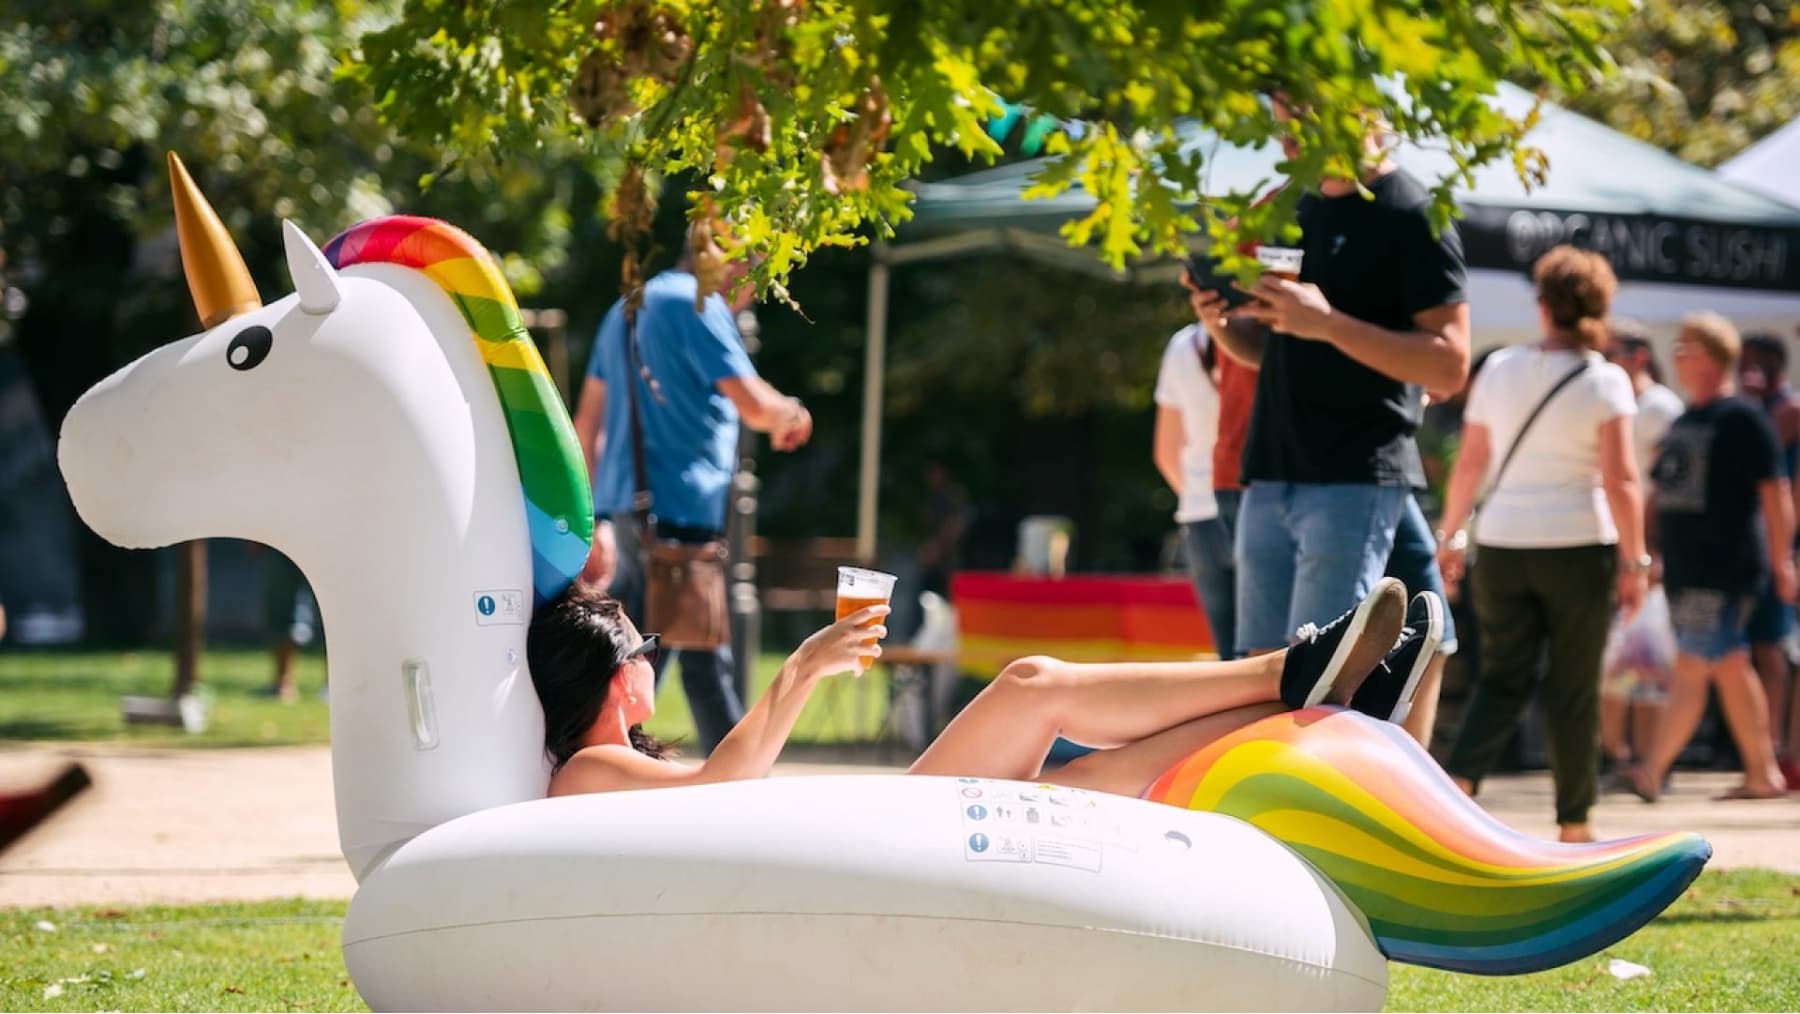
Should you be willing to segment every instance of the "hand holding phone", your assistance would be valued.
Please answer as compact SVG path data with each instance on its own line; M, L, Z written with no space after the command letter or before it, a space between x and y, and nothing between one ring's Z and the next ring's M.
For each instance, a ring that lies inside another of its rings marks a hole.
M1224 301L1226 311L1234 310L1246 304L1250 297L1235 286L1235 276L1220 273L1217 261L1210 257L1202 256L1192 256L1183 261L1184 267L1193 288L1200 292L1213 292Z

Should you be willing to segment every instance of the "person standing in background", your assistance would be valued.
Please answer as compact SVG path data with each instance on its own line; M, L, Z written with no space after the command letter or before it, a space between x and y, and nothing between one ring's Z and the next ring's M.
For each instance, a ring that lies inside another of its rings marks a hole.
M1427 213L1431 197L1423 186L1389 158L1388 137L1371 122L1364 161L1353 178L1330 178L1300 199L1297 211L1303 253L1298 282L1265 273L1236 311L1216 289L1196 290L1193 307L1213 340L1233 357L1260 370L1243 461L1245 492L1238 535L1237 650L1257 654L1282 647L1300 631L1331 619L1383 577L1405 502L1425 480L1414 436L1422 410L1422 386L1442 391L1462 387L1470 358L1463 250L1454 225L1436 232ZM1428 592L1416 595L1406 626L1420 634L1405 643L1434 650L1442 631L1442 602ZM1403 678L1372 680L1369 691L1391 694L1395 712L1408 709L1417 684ZM1284 123L1306 114L1276 96L1273 114ZM1299 139L1290 133L1280 141L1288 158L1300 156Z
M623 299L612 306L598 330L573 422L584 457L592 466L596 526L591 555L580 581L595 588L609 588L635 622L643 619L645 588L633 494L639 489L632 449L633 410L641 425L646 483L659 538L700 545L722 537L741 423L769 435L776 450L789 451L804 445L811 435L812 417L798 399L784 395L756 374L739 334L734 313L752 302L755 290L743 283L748 267L742 260L727 264L721 293L710 294L696 309L698 286L691 242L679 265L648 280L637 312L636 343L641 370L632 370ZM745 714L736 690L730 645L708 651L684 650L680 654L682 680L703 748L710 751Z
M1752 664L1761 680L1769 702L1773 738L1778 762L1790 786L1795 784L1800 773L1795 754L1800 750L1800 731L1789 722L1790 699L1795 697L1790 643L1796 627L1795 605L1776 598L1772 582L1759 598L1748 628ZM1777 436L1781 474L1792 483L1800 460L1800 403L1787 384L1788 354L1784 341L1770 333L1744 335L1738 382L1745 398L1761 406Z
M1181 526L1185 560L1222 661L1239 657L1235 645L1235 534L1239 495L1236 478L1256 372L1217 354L1204 328L1196 323L1178 330L1165 348L1155 388L1157 411L1153 453L1155 465L1179 500L1174 520Z
M1633 422L1632 439L1641 469L1647 470L1654 462L1662 438L1670 426L1686 409L1681 396L1664 384L1662 370L1655 357L1650 341L1634 322L1619 320L1612 323L1612 343L1607 357L1622 368L1630 379L1638 410Z
M926 463L923 472L925 495L923 510L924 535L915 557L919 572L918 585L920 591L929 591L945 597L949 596L952 577L960 565L963 540L968 527L970 511L967 494L942 461L934 459Z
M1668 691L1668 672L1621 666L1616 678L1603 679L1601 690L1601 747L1613 771L1610 787L1630 789L1629 768L1646 752L1660 722ZM1648 487L1648 472L1655 463L1664 433L1686 408L1679 395L1663 384L1663 373L1647 337L1635 322L1615 319L1612 323L1612 342L1607 357L1624 370L1631 381L1638 412L1632 422L1632 440L1642 484ZM1646 495L1645 530L1646 549L1654 558L1660 555L1654 526L1654 506ZM1658 568L1652 567L1652 585L1661 582Z
M1671 766L1695 733L1706 705L1709 683L1717 688L1725 717L1744 763L1744 782L1721 798L1771 798L1784 794L1787 787L1772 750L1768 700L1749 663L1747 625L1763 584L1773 582L1778 600L1791 603L1795 598L1794 509L1790 484L1780 475L1778 438L1760 409L1733 393L1734 371L1742 347L1736 329L1720 315L1708 313L1685 318L1675 344L1675 371L1692 405L1666 432L1653 474L1659 533L1664 554L1664 575L1678 651L1667 711L1643 764L1631 771L1638 796L1654 803Z
M1598 795L1599 681L1615 603L1632 615L1644 598L1651 561L1643 546L1643 503L1629 425L1636 408L1628 376L1596 351L1608 341L1607 318L1618 281L1604 256L1564 245L1551 249L1533 266L1543 341L1499 350L1490 357L1469 390L1462 444L1448 487L1441 558L1445 574L1455 580L1465 568L1466 532L1482 486L1489 492L1474 521L1478 558L1473 584L1482 655L1478 678L1446 769L1471 797L1516 732L1520 716L1538 688L1539 664L1547 650L1549 665L1542 683L1560 841L1594 841L1588 814Z
M1448 604L1447 586L1438 560L1439 538L1427 521L1416 492L1404 502L1385 574L1402 581L1412 593L1430 593L1444 603L1441 613L1442 634L1430 655L1404 656L1406 664L1421 667L1411 704L1394 718L1422 747L1430 748L1435 725L1443 673L1448 657L1457 652L1459 645L1454 618Z

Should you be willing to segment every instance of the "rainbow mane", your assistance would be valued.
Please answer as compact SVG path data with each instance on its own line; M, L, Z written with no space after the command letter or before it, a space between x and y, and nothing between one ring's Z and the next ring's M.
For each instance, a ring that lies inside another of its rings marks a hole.
M1239 817L1289 845L1338 885L1368 919L1374 937L1391 960L1478 974L1515 974L1559 966L1613 944L1652 919L1685 890L1711 856L1711 845L1695 834L1648 835L1586 845L1563 845L1529 838L1496 821L1464 796L1421 748L1397 726L1347 711L1320 708L1274 715L1210 744L1163 775L1145 794L1152 801Z
M523 488L533 556L533 581L536 601L539 605L564 591L579 574L587 558L593 530L592 495L587 469L563 401L523 323L514 297L488 250L462 230L438 220L412 216L390 216L359 223L332 239L322 250L335 269L359 264L388 263L419 270L443 289L467 321L492 378L505 416Z

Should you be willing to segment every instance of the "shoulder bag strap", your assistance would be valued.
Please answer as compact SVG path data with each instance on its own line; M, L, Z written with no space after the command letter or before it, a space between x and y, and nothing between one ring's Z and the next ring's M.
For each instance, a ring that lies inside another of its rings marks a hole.
M1192 344L1201 365L1203 374L1216 389L1218 381L1214 374L1216 366L1216 354L1211 340L1202 327L1198 326L1192 337ZM1207 336L1207 341L1202 343L1202 336Z
M1506 470L1522 443L1525 437L1548 404L1567 386L1588 370L1590 363L1585 354L1581 362L1553 385L1529 414L1514 437L1486 490L1476 503L1477 512L1498 487Z
M625 311L626 321L625 343L629 367L625 383L627 400L630 410L634 489L631 504L631 512L637 519L642 530L641 538L647 541L653 539L652 528L654 522L651 512L653 500L648 481L643 432L636 394L636 383L639 375L648 376L639 356L636 311L628 306Z
M1217 387L1220 381L1213 377L1213 369L1219 365L1219 355L1213 351L1213 341L1204 328L1194 328L1193 333L1193 354L1201 358L1201 372ZM1202 341L1202 337L1207 340Z

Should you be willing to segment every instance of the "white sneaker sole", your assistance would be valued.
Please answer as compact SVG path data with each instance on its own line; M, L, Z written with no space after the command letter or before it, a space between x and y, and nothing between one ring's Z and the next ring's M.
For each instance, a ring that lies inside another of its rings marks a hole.
M1423 598L1427 605L1427 621L1423 647L1416 658L1394 709L1388 720L1396 724L1401 723L1408 717L1421 679L1441 646L1443 631L1443 600L1438 596L1428 592L1423 592L1414 598Z
M1309 693L1302 707L1310 708L1322 702L1333 688L1353 649L1357 646L1372 611L1387 594L1389 586L1399 589L1401 601L1405 601L1405 587L1399 580L1394 578L1382 578L1359 605L1349 621L1349 625L1319 679Z

